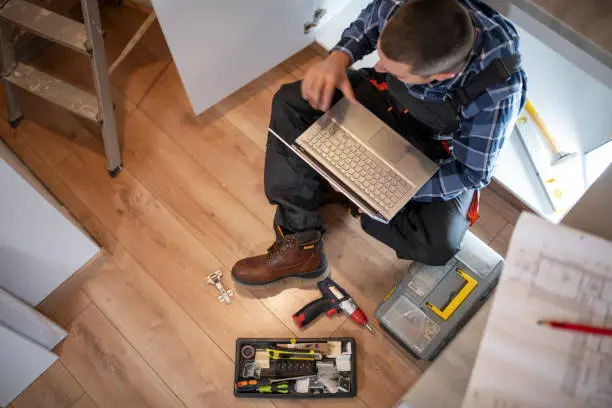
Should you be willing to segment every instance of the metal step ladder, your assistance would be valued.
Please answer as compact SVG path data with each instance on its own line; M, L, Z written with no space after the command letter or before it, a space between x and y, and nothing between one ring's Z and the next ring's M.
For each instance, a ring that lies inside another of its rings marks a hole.
M4 85L10 126L16 128L23 118L18 88L22 88L89 120L98 123L101 127L108 172L113 177L118 174L122 166L111 93L110 83L97 0L81 0L84 23L78 22L31 3L24 0L0 0L0 76ZM92 95L24 63L15 60L15 51L12 42L12 34L14 25L20 26L33 33L90 57L96 95Z

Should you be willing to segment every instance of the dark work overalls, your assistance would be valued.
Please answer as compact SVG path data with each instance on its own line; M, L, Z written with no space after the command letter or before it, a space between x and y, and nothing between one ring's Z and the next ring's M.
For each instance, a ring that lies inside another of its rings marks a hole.
M517 55L493 61L487 68L469 80L465 86L452 94L450 99L444 103L422 101L409 93L403 83L391 76L377 73L371 69L347 72L358 101L423 152L433 160L450 157L449 145L431 137L441 133L453 133L459 129L459 109L469 104L490 87L506 81L515 72L519 70L520 59ZM457 251L471 220L477 218L477 191L470 190L449 201L423 202L411 201L387 224L380 223L365 215L361 215L361 225L366 232L395 250L399 258L413 260L430 265L440 265L446 263ZM323 228L319 212L326 181L286 147L274 135L269 134L267 146L264 176L265 190L269 201L278 206L274 222L288 230L296 232ZM270 127L288 142L292 142L323 114L313 108L301 96L300 82L285 85L277 92L273 100ZM338 90L332 99L335 104L342 96Z

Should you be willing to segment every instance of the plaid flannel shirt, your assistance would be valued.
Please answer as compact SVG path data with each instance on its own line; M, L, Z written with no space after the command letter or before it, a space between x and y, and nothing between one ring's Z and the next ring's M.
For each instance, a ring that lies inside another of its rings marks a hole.
M508 81L490 88L483 94L460 110L460 128L456 133L435 135L439 139L448 141L451 152L451 158L438 161L439 170L417 193L413 199L417 201L440 201L455 198L466 190L482 188L490 182L498 155L506 137L510 134L518 116L525 103L527 79L524 71L514 73ZM457 0L468 10L475 24L476 34L475 44L467 65L461 73L449 80L421 85L405 85L412 95L423 100L442 101L449 97L450 91L462 86L477 73L481 71L494 59L518 53L519 40L518 35L512 24L498 13L478 0ZM357 19L343 32L341 40L334 49L346 53L353 63L375 50L379 36L386 23L406 0L374 0L360 14Z

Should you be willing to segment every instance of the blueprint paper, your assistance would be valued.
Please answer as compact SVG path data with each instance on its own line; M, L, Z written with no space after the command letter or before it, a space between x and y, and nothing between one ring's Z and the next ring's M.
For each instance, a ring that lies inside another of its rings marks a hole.
M612 243L567 227L552 224L531 214L524 213L520 218L512 238L506 262L494 299L482 342L462 408L539 408L544 407L567 408L612 408L612 338L554 329L536 324L537 320L557 320L612 327Z

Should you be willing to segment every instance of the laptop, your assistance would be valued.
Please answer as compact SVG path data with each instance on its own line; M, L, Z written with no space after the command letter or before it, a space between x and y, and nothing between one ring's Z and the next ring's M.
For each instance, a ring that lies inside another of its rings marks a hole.
M337 190L342 193L368 215L379 222L388 223L398 213L438 169L437 165L409 142L359 103L354 104L344 97L291 144L286 141L272 129L268 130L279 139L323 177Z

